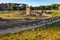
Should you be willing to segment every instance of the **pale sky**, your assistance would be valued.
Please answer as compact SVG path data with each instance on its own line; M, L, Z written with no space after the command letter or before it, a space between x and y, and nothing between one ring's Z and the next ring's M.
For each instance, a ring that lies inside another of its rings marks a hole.
M58 4L60 4L60 0L0 0L0 3L23 3L34 6L45 5L49 5L53 3Z

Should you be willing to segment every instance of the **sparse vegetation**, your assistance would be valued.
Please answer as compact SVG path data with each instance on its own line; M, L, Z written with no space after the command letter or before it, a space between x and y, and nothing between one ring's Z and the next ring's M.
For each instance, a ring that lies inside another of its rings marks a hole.
M56 12L52 12L52 15L56 17L59 17L60 15L60 13Z
M0 40L60 40L60 22L50 25L39 28L37 28L33 30L34 29L26 30L22 32L11 34L7 34L3 36L0 37Z

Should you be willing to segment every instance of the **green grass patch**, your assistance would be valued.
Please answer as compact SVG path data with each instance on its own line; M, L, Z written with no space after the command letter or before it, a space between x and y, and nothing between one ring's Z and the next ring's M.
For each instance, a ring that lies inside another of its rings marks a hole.
M60 17L60 13L56 12L52 12L52 15L56 17Z

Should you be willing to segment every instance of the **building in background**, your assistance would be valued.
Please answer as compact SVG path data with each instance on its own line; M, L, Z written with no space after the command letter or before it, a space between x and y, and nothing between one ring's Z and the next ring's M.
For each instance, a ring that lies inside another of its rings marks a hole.
M25 10L26 8L26 4L14 3L1 3L0 6L0 10Z
M5 3L1 3L0 6L0 10L7 10L5 9L9 8L9 4Z

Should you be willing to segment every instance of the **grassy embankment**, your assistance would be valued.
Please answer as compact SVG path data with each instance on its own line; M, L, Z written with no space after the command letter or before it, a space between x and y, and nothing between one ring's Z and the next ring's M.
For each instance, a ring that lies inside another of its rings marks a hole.
M7 34L1 37L0 36L0 40L60 40L60 22L58 23L57 23L47 26L45 26L41 28L37 28L34 30L32 29L23 31L23 32L12 34Z

